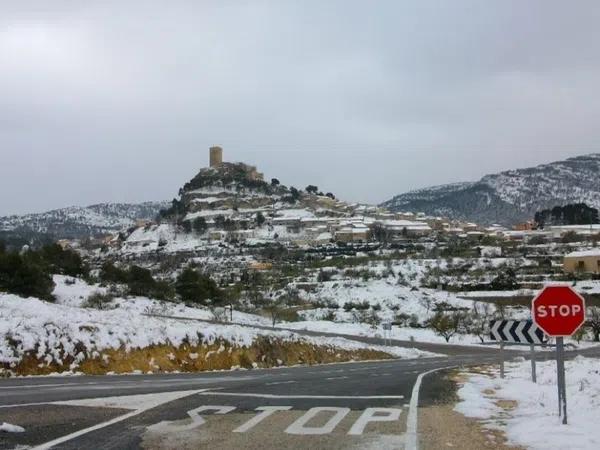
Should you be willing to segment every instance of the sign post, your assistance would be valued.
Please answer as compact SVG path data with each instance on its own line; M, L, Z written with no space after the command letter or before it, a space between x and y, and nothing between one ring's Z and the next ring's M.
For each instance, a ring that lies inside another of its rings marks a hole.
M504 350L506 343L510 344L525 345L529 344L532 351L532 381L536 382L534 351L534 345L544 345L546 342L546 338L542 330L535 325L531 320L492 320L490 323L490 336L492 341L500 342L500 355L501 359L500 372L501 379L505 377L505 355Z
M391 337L392 323L390 322L385 322L381 325L383 326L384 342L384 346L388 346L388 341L390 346L391 346Z
M505 358L504 347L504 343L501 343L500 346L501 361L500 368L500 376L503 380L505 377Z
M566 381L564 363L564 337L571 336L585 323L585 299L569 286L563 285L545 287L532 302L532 316L535 323L548 335L556 338L557 380L559 405L559 414L563 419L562 424L568 424L567 409Z
M531 356L531 363L532 377L532 381L533 383L537 383L536 364L535 353L535 349L534 344L531 344L530 348Z
M234 305L230 304L224 307L226 311L229 310L230 318L230 322L233 322L233 306Z

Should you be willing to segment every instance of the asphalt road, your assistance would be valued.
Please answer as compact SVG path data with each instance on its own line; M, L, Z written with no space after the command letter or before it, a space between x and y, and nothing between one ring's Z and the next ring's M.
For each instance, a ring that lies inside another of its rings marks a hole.
M499 357L497 350L464 347L453 350L454 355L444 357L261 370L196 374L183 374L23 378L0 381L0 421L23 426L26 432L0 434L0 449L25 448L89 449L262 449L303 448L318 449L419 448L417 406L437 401L452 389L443 382L442 372L449 367L495 363ZM591 356L598 356L598 349L584 352Z

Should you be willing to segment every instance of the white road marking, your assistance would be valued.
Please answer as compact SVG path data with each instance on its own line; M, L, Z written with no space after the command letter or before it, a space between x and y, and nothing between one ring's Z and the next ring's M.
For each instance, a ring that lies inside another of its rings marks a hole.
M281 411L288 411L293 408L290 406L266 406L257 408L256 407L256 411L262 411L262 413L256 416L243 425L232 431L235 433L244 433L250 430L256 426L264 420L269 417L276 412Z
M144 408L139 409L105 422L78 431L39 445L32 448L32 450L47 450L57 445L67 442L91 432L110 426L141 414L148 410L152 409L168 402L203 392L205 390L196 390L194 391L187 391L171 392L169 397L161 396L160 401L158 401L152 405L149 404Z
M235 377L194 378L178 378L143 380L137 380L134 379L122 381L113 381L109 383L101 382L69 383L26 384L22 385L6 386L0 387L0 390L17 390L43 388L52 388L54 387L62 389L66 387L72 387L84 389L90 386L98 386L97 389L114 389L116 384L122 385L129 384L133 387L139 387L139 381L143 383L187 383L191 384L196 383L204 383L204 384L253 380L262 376L249 376Z
M450 366L448 367L438 368L422 373L418 376L413 389L409 406L409 409L407 421L407 430L406 435L407 437L405 447L406 450L418 450L419 447L418 442L418 413L419 391L424 377L438 371L450 369L457 366Z
M26 389L30 389L46 387L50 387L71 386L77 386L81 384L75 383L53 383L51 384L46 384L30 385L10 386L0 387L0 390L12 390L19 389L17 390Z
M204 406L188 411L187 413L191 420L190 424L180 425L173 421L164 421L147 427L147 431L156 431L162 433L168 432L171 433L178 433L192 430L205 424L206 422L204 418L199 414L208 411L215 411L214 414L219 415L224 415L235 410L236 406L214 406Z
M346 376L342 376L338 377L331 377L325 379L328 381L339 380L348 379L348 377Z
M399 400L405 397L401 395L397 396L338 396L316 395L279 395L271 394L249 393L236 393L218 392L204 391L197 394L203 396L218 396L241 397L259 398L280 399L357 399L361 400L363 399L368 400L391 399Z
M335 428L346 416L351 411L350 408L328 407L318 407L311 409L286 429L286 434L299 435L322 435L331 433ZM331 412L335 414L328 420L326 424L320 427L307 427L306 424L321 412Z
M12 408L23 407L34 406L38 406L52 404L51 402L35 402L33 403L24 403L18 404L0 405L0 409Z
M291 380L289 381L274 382L264 384L267 386L281 385L288 384L294 384L298 383L298 382L294 380Z
M362 435L367 425L373 422L390 422L399 420L402 410L395 408L367 408L348 432L348 435Z

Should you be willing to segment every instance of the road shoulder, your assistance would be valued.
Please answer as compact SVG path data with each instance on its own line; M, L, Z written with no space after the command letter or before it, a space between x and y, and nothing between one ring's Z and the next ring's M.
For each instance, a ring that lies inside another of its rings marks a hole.
M459 399L456 393L459 380L457 371L453 370L434 375L424 386L424 397L419 410L419 438L420 448L427 450L455 449L468 450L493 449L498 450L520 450L523 448L508 445L506 438L501 431L485 429L477 420L470 419L455 411L454 408ZM439 395L441 391L446 391L446 395Z

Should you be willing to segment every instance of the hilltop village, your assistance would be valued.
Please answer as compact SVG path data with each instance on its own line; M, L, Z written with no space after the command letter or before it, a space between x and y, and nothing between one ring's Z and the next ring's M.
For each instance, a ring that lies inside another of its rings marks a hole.
M126 254L144 253L172 249L193 251L207 244L226 243L235 245L258 246L272 243L305 249L318 249L324 247L381 246L399 248L414 242L431 242L443 238L485 247L487 242L507 241L512 242L560 241L574 236L592 237L600 233L600 225L559 225L536 229L533 221L515 225L512 229L497 225L485 226L474 223L429 216L418 212L391 212L383 207L345 202L330 192L324 194L317 186L309 185L303 189L284 186L276 177L267 182L256 167L242 163L223 162L223 148L213 147L209 150L210 166L200 170L197 176L179 190L179 199L174 200L170 209L162 212L157 221L143 220L126 232L97 241L103 248ZM74 245L64 240L61 245Z
M11 336L0 350L4 373L26 374L84 370L99 373L118 371L205 370L190 359L176 357L188 341L210 353L207 346L222 341L233 348L253 348L266 338L271 339L268 349L281 352L280 331L340 333L346 336L382 336L384 323L395 339L431 343L479 344L487 339L489 322L493 318L528 318L528 305L535 293L549 282L573 283L588 301L590 319L570 345L600 341L600 276L599 225L557 225L551 216L557 211L540 214L548 223L543 227L528 221L511 229L497 225L490 226L424 215L417 211L391 212L382 207L346 202L310 183L304 189L286 185L277 178L267 179L254 165L226 162L220 146L209 149L209 164L179 189L178 196L153 219L141 220L127 228L100 238L61 240L53 246L2 254L6 261L19 262L36 284L19 284L21 276L10 278L6 294L0 294L0 308L9 314L6 332ZM234 358L221 360L216 368L268 366L294 363L306 359L306 351L276 357L246 350ZM354 342L323 351L330 343L324 337L307 343L295 335L293 345L301 341L320 355L314 362L330 361L332 353L348 360L381 348ZM124 347L142 349L160 344L172 349L160 356L132 361L127 354L105 353Z

